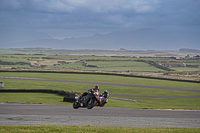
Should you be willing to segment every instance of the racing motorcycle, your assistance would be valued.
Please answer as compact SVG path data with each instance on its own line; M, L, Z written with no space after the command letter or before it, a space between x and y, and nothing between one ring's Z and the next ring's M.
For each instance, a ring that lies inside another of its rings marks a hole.
M103 95L98 95L93 89L89 89L91 90L87 90L89 91L87 92L82 93L80 97L76 96L75 98L76 100L73 104L73 108L76 109L78 109L80 107L86 107L88 109L92 109L94 107L98 106L103 107L108 101L109 94L107 90L106 90L101 94ZM99 100L98 98L99 96Z

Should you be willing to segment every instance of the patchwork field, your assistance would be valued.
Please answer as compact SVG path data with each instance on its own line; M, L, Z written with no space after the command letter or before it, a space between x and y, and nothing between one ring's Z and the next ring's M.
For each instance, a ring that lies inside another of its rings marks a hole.
M168 57L146 57L142 56L138 57L132 56L94 56L80 55L76 56L68 55L29 55L31 54L25 55L18 55L4 54L0 54L0 69L5 70L39 70L68 71L77 71L108 72L123 73L140 75L151 76L171 78L179 78L193 80L200 80L199 74L200 72L200 63L199 59L176 59Z

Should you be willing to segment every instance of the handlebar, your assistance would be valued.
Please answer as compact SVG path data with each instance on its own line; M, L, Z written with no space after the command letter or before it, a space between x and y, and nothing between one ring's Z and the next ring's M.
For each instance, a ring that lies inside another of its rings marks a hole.
M93 91L95 90L92 89L88 90L88 93L95 92Z

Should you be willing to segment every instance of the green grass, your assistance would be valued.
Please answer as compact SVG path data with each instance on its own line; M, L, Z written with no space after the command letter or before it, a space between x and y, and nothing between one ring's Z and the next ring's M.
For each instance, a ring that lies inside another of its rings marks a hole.
M145 71L152 72L164 71L164 70L151 66L147 63L142 62L128 61L86 61L87 65L95 65L99 67L97 68L87 67L81 70L98 70L115 71L130 71L145 72Z
M89 70L100 71L98 70L107 71L125 71L140 72L157 72L166 71L155 67L149 66L151 67L111 67L99 68L95 68L87 67L80 70Z
M195 89L199 89L200 91L200 84L198 83L180 82L176 81L162 80L152 79L142 78L130 77L118 76L108 75L82 74L62 74L54 73L55 74L49 73L35 73L21 72L23 73L15 72L0 72L0 76L7 77L23 77L30 78L49 79L63 80L78 81L86 81L93 82L112 83L124 84L143 85L156 86L169 87L180 88ZM37 83L36 81L33 82Z
M146 58L135 58L138 60L146 60L158 62L165 62L172 61L167 58L161 58L163 57L159 58L148 57Z
M200 61L199 61L195 63L186 63L186 65L196 65L200 66Z
M134 60L138 58L126 57L118 57L104 56L83 56L79 58L82 60Z
M1 82L4 82L5 89L46 89L59 90L70 91L81 92L86 91L94 87L96 85L94 84L88 84L74 83L56 82L40 81L22 80L3 79L1 79ZM134 95L141 95L160 96L196 96L200 94L193 92L175 91L168 90L152 89L147 88L129 87L116 86L104 85L100 85L100 92L102 92L105 90L110 90L108 91L112 94Z
M200 128L140 128L122 127L103 127L85 126L59 126L47 125L43 125L41 126L0 126L0 132L9 133L17 133L21 132L26 133L31 133L35 132L40 133L50 133L48 132L54 133L52 132L59 133L159 133L163 132L168 133L198 133L200 132Z
M200 109L199 107L200 103L200 98L153 98L133 97L116 97L118 98L122 98L136 100L137 102L138 103L132 102L128 102L110 99L109 100L105 107L119 107L124 108L143 109ZM36 93L0 93L0 102L17 103L26 103L43 104L62 105L72 106L72 103L67 102L63 102L63 96L56 95L56 94Z
M16 68L33 68L29 66L31 65L0 65L0 67L13 68L13 67Z
M149 64L141 62L137 62L123 61L114 61L110 62L102 61L87 61L88 65L95 65L99 67L97 68L83 66L81 62L79 62L63 65L53 66L47 67L50 68L56 68L63 69L61 68L70 69L87 70L100 71L98 70L111 71L127 71L144 72L151 72L166 71L161 69L160 69L149 65Z
M63 80L80 81L99 82L112 83L131 84L159 86L165 86L178 88L199 89L200 87L199 83L194 83L171 81L160 80L128 77L124 77L107 75L81 74L69 74L47 73L31 73L1 72L0 76L11 77L16 77L48 79ZM110 99L106 107L122 107L127 108L142 109L146 108L155 109L200 109L200 98L157 98L135 97L118 97L116 98L127 98L138 101L137 103L121 101ZM77 83L57 82L39 81L25 80L3 79L0 79L1 82L4 82L5 89L46 89L59 90L80 92L84 92L94 87L97 84L85 84ZM136 95L164 96L198 96L199 93L179 91L165 90L134 87L113 86L109 85L100 85L100 92L101 94L104 90L108 90L110 94ZM13 101L24 103L40 103L45 104L68 105L72 105L61 101L64 97L52 94L47 94L43 97L44 94L32 93L34 94L8 93L0 93L0 102L15 102ZM13 97L15 99L10 99Z
M19 58L11 56L10 58L6 57L0 57L0 60L4 62L14 62L12 63L17 62L22 62L29 63L27 59L25 58ZM12 57L14 58L11 58Z
M142 109L191 109L191 110L195 109L199 110L200 108L198 107L200 104L200 98L160 98L138 97L119 97L117 98L122 98L129 99L137 101L137 103L132 102L128 102L124 103L125 102L121 101L116 102L111 99L109 99L109 103L105 106L108 107L121 107L125 108Z
M59 59L72 60L76 60L80 58L80 56L71 56L57 55L50 55L46 57L50 58Z
M24 53L23 55L16 55L16 54L0 54L0 58L14 58L15 59L15 58L19 58L19 59L26 59L26 58L45 58L45 57L52 57L52 56L48 56L48 55L31 55L31 54L27 54L25 55ZM55 55L56 58L57 56ZM53 57L54 57L54 56Z
M181 67L173 67L172 69L176 70L177 71L200 71L200 68L195 68Z
M120 66L124 66L122 67L126 66L129 67L127 66L140 67L147 67L150 65L147 63L141 62L137 62L123 61L94 61L96 62L92 61L87 61L87 64L90 65L97 65L99 67L107 67Z
M83 66L81 62L75 62L77 63L72 63L64 65L52 66L46 68L60 68L73 69L79 69L80 70L85 68L85 66Z
M61 96L54 94L38 93L0 93L0 102L11 103L29 103L40 104L44 104L61 105L67 105L71 106L72 104L73 103L63 102L63 96Z

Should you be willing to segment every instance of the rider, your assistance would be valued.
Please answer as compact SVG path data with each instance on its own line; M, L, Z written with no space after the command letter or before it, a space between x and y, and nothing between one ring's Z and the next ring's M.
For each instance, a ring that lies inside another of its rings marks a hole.
M89 90L88 91L88 92L93 91L95 93L97 100L98 98L99 104L100 106L104 106L104 105L106 102L106 100L104 96L100 94L99 93L100 88L97 84L95 87ZM86 95L89 93L86 92L84 93L83 93L81 97Z
M99 95L99 91L100 87L97 85L92 89Z
M90 91L94 91L98 100L99 96L99 90L100 88L97 84L95 87L89 90L88 89L88 93L86 92L82 93L81 98L84 96L86 96Z
M100 88L97 84L93 89L96 95L97 100L98 98L99 104L98 102L99 106L103 107L105 103L105 97L104 99L103 95L99 94L99 92Z
M94 91L95 94L97 99L99 100L99 90L100 88L97 84L93 89L87 90L90 91Z

